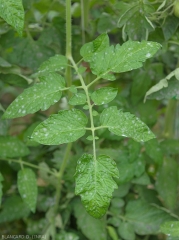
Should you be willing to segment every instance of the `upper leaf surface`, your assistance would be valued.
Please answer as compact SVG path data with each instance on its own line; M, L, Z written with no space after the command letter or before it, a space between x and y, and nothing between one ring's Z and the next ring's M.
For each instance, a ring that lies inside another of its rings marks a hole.
M146 61L146 59L150 58L157 52L160 47L160 44L155 42L150 42L144 41L140 42L134 41L126 41L121 47L118 43L116 46L117 47L111 46L100 52L94 53L92 57L92 61L90 62L90 66L93 73L94 74L103 78L108 79L109 72L113 72L117 73L129 71L142 67L142 63Z
M83 93L77 93L75 94L70 98L69 103L71 105L82 105L86 103L86 95Z
M17 86L25 88L28 87L28 83L30 83L33 81L29 79L23 76L22 76L15 74L0 74L0 80L2 80L2 81L11 85Z
M64 69L67 65L67 58L65 56L61 55L56 55L50 58L46 61L41 64L38 70L39 70L39 74L42 75L46 74L50 72L60 71L60 70Z
M36 177L34 173L31 169L25 168L18 172L18 179L17 186L18 184L18 189L22 198L24 202L28 205L32 212L35 212L37 199L37 190Z
M0 17L1 17L9 24L14 27L17 32L22 36L24 24L24 11L22 3L22 0L1 0L0 3Z
M84 154L78 161L75 175L76 179L76 186L75 193L81 196L82 201L86 209L89 214L96 218L101 218L106 212L108 208L113 191L117 186L116 182L113 179L113 177L119 178L119 173L115 162L109 157L105 155L101 155L96 159L98 160L94 162L93 155L88 154Z
M156 188L158 191L159 196L162 198L163 202L167 208L173 211L176 207L177 201L178 201L177 196L177 191L179 182L178 177L178 172L179 168L178 165L174 159L167 159L167 158L163 160L163 163L161 167L159 168L156 181Z
M29 209L19 196L12 196L8 198L7 198L3 205L3 209L2 210L0 213L0 223L9 222L19 219L25 218L29 215L30 211Z
M93 42L91 42L84 44L80 50L80 53L82 57L83 57L86 62L90 62L94 53L100 52L107 48L108 46L109 48L109 38L107 34L105 33L103 34L102 34L96 38Z
M162 209L156 207L151 205L146 202L139 199L134 201L129 201L126 208L126 213L125 217L134 227L136 233L140 235L150 234L154 234L157 233L161 224L166 221L174 220L175 218L173 217L167 212Z
M41 82L36 84L29 88L24 90L24 92L17 97L15 101L10 104L3 116L3 118L14 118L24 116L28 114L33 113L41 109L43 111L47 109L52 105L60 100L62 93L63 88L65 87L65 83L64 78L56 73L51 73L47 75L40 78L42 80Z
M109 87L106 87L98 89L92 93L91 98L93 102L97 105L100 105L105 104L110 102L116 97L118 90L119 89Z
M160 231L163 233L167 234L169 236L174 237L178 237L179 235L179 221L169 221L164 223L163 223L160 228Z
M4 158L8 158L21 157L25 156L29 154L29 150L24 143L19 140L18 138L9 136L0 136L0 157Z
M95 219L87 213L83 205L80 200L81 199L76 198L73 202L74 214L77 220L77 224L79 229L81 229L82 233L90 240L107 240L106 228L106 224L105 219ZM94 230L95 228L95 232Z
M142 141L144 142L156 137L154 135L147 126L146 124L145 124L136 117L133 115L129 113L123 113L122 111L118 111L116 107L108 107L110 108L104 110L101 115L100 118L101 125L108 128L110 132L111 132L119 136L121 136L130 137L139 142Z
M36 141L42 144L49 145L57 145L59 144L72 142L76 140L84 135L86 131L85 128L86 125L88 120L85 114L81 111L77 109L73 109L71 110L63 110L58 112L60 113L51 115L48 119L43 122L36 127L32 135L32 138Z

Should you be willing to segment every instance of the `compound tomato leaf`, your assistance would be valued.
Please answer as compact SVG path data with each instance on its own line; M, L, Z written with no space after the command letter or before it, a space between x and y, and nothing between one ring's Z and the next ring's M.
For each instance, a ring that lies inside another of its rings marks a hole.
M118 73L123 72L129 71L142 67L142 63L146 61L147 59L152 57L159 49L161 45L159 43L153 42L141 41L143 42L133 41L126 41L121 47L118 43L116 46L117 47L111 46L100 52L96 52L92 54L92 59L90 62L90 66L93 73L99 77L106 79L108 79L109 76L108 76L110 72Z
M31 113L34 113L41 109L43 111L47 109L52 105L59 101L62 95L62 91L65 87L65 81L63 77L56 73L49 73L48 75L40 77L41 82L33 85L33 86L28 88L24 90L24 92L17 97L9 106L3 116L3 118L15 118L24 116Z
M109 38L107 34L106 33L102 33L104 34L99 35L94 41L84 44L80 50L80 53L82 57L83 57L86 62L90 62L92 59L93 54L98 53L96 52L100 52L102 51L108 47L109 47Z
M35 212L37 199L37 189L36 178L35 174L32 170L28 168L24 168L18 172L18 179L17 183L19 192L23 200L28 206L33 213Z
M43 122L36 127L32 135L32 139L42 144L49 145L57 145L59 144L73 142L84 135L86 131L85 127L86 127L88 120L85 114L80 110L76 109L71 109L73 110L64 110L60 111L56 114L51 115L48 119Z
M8 158L23 157L29 154L29 150L24 143L17 138L16 137L8 136L0 136L0 157L4 158Z
M93 155L88 154L84 154L78 161L75 175L76 181L76 185L75 194L80 195L85 208L90 215L96 218L101 218L106 212L109 206L112 195L114 189L118 187L116 183L113 178L118 178L119 174L118 169L115 162L109 157L105 155L100 155L95 161Z
M109 131L119 136L121 136L130 137L139 142L144 142L149 140L155 138L155 136L150 130L145 123L144 123L136 117L128 112L124 113L120 110L118 112L117 107L113 106L107 109L103 110L100 117L100 121L102 125L102 126L107 127Z
M63 69L67 66L67 58L65 56L61 55L58 55L58 54L50 58L46 61L41 64L38 70L39 70L39 75L45 75L49 73L50 72L54 72L59 71Z
M22 36L24 24L24 11L22 3L22 0L1 0L0 3L0 17L1 17L9 24L14 27L14 29L18 32L20 36Z
M112 101L117 95L118 89L116 88L109 87L106 87L98 89L92 93L91 97L92 101L96 104L94 105L99 105L106 104Z
M75 94L70 98L69 103L71 105L82 105L86 103L86 95L83 93L77 93Z
M179 235L179 221L166 221L168 222L164 222L160 227L160 232L161 232L169 236L174 237L178 237Z

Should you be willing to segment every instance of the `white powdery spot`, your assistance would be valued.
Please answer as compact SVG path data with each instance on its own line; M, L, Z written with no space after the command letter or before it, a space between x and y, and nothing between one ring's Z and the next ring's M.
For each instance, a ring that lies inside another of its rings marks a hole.
M148 53L146 55L147 58L151 57L151 55L152 54Z

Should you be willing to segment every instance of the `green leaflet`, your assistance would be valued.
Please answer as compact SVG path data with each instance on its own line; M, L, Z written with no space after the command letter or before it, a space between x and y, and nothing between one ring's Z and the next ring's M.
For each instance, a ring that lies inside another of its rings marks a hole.
M27 168L24 168L18 172L18 179L17 183L19 192L24 202L29 206L30 210L34 213L36 208L37 196L37 190L36 177L34 173L31 169Z
M51 48L47 47L44 43L43 45L39 40L32 41L31 39L27 38L20 38L15 41L17 42L12 42L12 46L13 50L10 54L9 52L8 59L9 61L22 67L27 67L34 71L35 72L41 64L55 54L55 51ZM47 71L46 74L48 73Z
M128 143L129 155L129 162L131 163L138 159L139 158L141 146L140 143L137 142L132 139L129 139Z
M8 68L12 66L11 64L4 59L0 57L0 65L1 67L5 67Z
M79 198L76 198L73 202L74 214L77 220L77 224L79 229L81 229L82 233L90 240L107 240L106 227L106 222L104 218L100 219L95 219L87 213L84 207ZM95 228L95 232L94 230Z
M135 240L135 235L134 228L131 223L125 222L121 222L119 226L118 231L121 237L126 240Z
M169 74L163 79L159 81L156 85L152 86L146 93L145 95L144 102L145 102L148 96L155 93L154 97L155 96L157 95L156 92L163 90L163 88L169 87L168 86L169 81L168 83L168 81L174 77L178 80L179 80L179 68L177 68ZM173 96L174 96L178 93L173 92ZM161 99L160 97L160 93L159 95L159 98L157 99ZM167 93L167 91L165 92L164 90L164 93Z
M112 240L119 240L118 236L114 227L110 226L107 226L107 228L109 235L110 236Z
M0 74L0 80L2 80L2 81L11 85L17 86L25 88L29 86L27 85L32 82L32 80L25 77L21 75L13 74Z
M160 208L147 203L148 202L143 201L139 199L140 200L129 201L126 208L126 214L124 217L129 220L127 221L132 224L136 233L140 235L150 234L154 234L157 233L161 224L166 221L175 220L175 218L173 217L167 212Z
M1 103L0 105L0 135L4 136L8 135L8 131L10 120L2 119L3 111L1 111Z
M0 17L1 17L9 24L14 27L17 32L22 36L24 24L24 11L22 3L22 0L1 0L0 3Z
M79 240L79 236L75 235L77 234L66 232L61 232L63 233L57 234L55 239L58 240Z
M77 109L74 109L70 110L64 110L60 111L56 114L51 115L48 119L43 122L36 127L32 135L33 140L34 140L42 144L49 145L57 145L59 144L72 142L83 136L86 132L85 127L88 121L87 117L86 116L83 112Z
M0 157L3 158L10 158L21 157L25 156L29 154L29 150L24 143L19 140L18 138L9 136L0 136Z
M178 182L179 184L178 177L178 172L179 168L177 162L173 159L164 159L162 166L159 168L156 181L156 187L160 196L163 200L165 206L171 210L173 211L176 208L177 204L177 196Z
M100 52L94 53L91 60L90 65L92 72L99 77L110 80L114 80L114 76L109 73L113 72L117 73L129 71L142 67L142 63L146 61L146 59L151 58L159 49L161 45L159 43L143 41L142 42L132 41L126 41L121 47L118 43L116 46L117 47L111 46Z
M69 87L69 91L75 94L77 93L77 89L75 85L72 85Z
M13 101L7 109L3 116L3 118L15 118L24 116L31 113L34 113L41 109L43 111L47 109L52 105L59 101L62 95L62 91L65 87L65 81L63 77L56 73L49 73L48 75L41 77L40 76L41 81L42 82L35 84L31 87L24 90L24 92L17 97L15 101Z
M179 81L174 80L170 80L169 82L168 80L168 84L167 87L164 87L156 92L151 93L148 97L147 95L147 99L154 99L158 100L167 99L179 99Z
M140 100L142 100L145 95L146 91L148 90L151 85L151 76L149 75L149 71L143 70L144 69L139 69L135 71L134 70L133 75L134 73L133 78L131 89L131 98L132 102L134 105L138 104Z
M83 93L77 93L75 94L70 98L69 103L71 105L82 105L86 103L86 95Z
M30 211L29 209L19 196L12 196L8 198L7 198L2 206L3 208L1 212L0 213L0 223L3 223L12 221L17 220L22 218L26 218L29 215Z
M169 236L174 237L178 237L179 235L179 221L170 221L163 223L160 227L160 232L167 234Z
M3 187L2 182L4 179L1 173L0 174L0 205L1 207L2 194L3 194L2 189Z
M46 61L41 64L38 70L39 70L39 74L42 75L46 74L50 72L60 71L60 70L64 69L67 65L67 58L65 56L61 55L56 55L50 58Z
M141 141L144 142L156 137L154 135L146 125L136 117L133 115L129 113L123 113L122 111L118 111L116 106L109 107L109 108L102 111L100 118L101 125L108 128L110 132L111 132L119 136L121 136L130 137L139 142Z
M116 158L116 162L119 170L119 179L116 181L120 183L119 184L131 181L132 179L136 179L133 177L140 177L145 171L145 161L142 156L143 155L139 155L137 159L133 162L130 162L128 158L125 153L118 152L120 153L120 157Z
M151 157L150 158L154 160L154 162L158 164L162 164L163 158L163 153L161 148L157 140L155 139L153 139L145 143L145 146L144 144L146 151L147 155Z
M118 90L117 88L105 87L103 88L98 89L91 94L91 98L92 100L95 104L96 105L100 105L105 104L110 102L116 97Z
M162 25L162 29L164 36L165 40L169 40L175 32L177 29L179 25L178 18L176 16L172 15L168 15L165 20L164 24Z
M92 60L93 54L95 54L102 51L108 47L109 47L109 38L107 34L106 33L102 33L104 34L99 35L94 41L84 44L80 50L80 53L82 57L83 57L86 62L90 62Z
M76 185L75 194L80 195L85 208L89 214L96 218L101 218L106 212L110 203L110 199L112 198L113 189L117 188L117 185L113 178L119 178L119 173L116 164L111 158L105 155L100 155L95 162L93 155L88 154L84 154L78 161L75 175L76 181Z

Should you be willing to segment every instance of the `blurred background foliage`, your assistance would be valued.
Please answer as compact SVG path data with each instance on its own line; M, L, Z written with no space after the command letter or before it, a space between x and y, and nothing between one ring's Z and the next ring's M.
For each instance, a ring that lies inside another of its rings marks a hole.
M97 154L108 154L116 160L120 172L119 187L115 192L108 212L104 218L100 220L94 219L86 213L79 198L74 195L74 176L77 160L83 152L92 152L91 143L84 137L74 144L68 164L64 174L62 185L62 195L59 207L59 212L55 220L58 233L55 238L59 240L115 240L119 239L128 240L177 240L177 237L165 235L159 232L160 225L168 220L178 220L179 216L178 191L179 171L179 82L174 76L167 87L148 97L146 103L143 102L146 92L154 85L178 67L179 53L179 14L174 4L178 1L148 0L87 0L77 1L72 1L72 28L73 42L72 47L74 59L78 62L80 58L79 50L84 43L94 40L98 35L104 32L108 33L112 44L122 43L128 40L144 40L160 42L162 48L155 57L147 61L142 68L128 72L118 74L116 80L109 83L104 80L99 81L94 88L101 86L109 86L117 88L119 93L115 100L105 106L117 105L121 109L133 113L149 126L158 138L141 144L125 138L117 137L106 131L99 131L100 139L97 143ZM0 167L1 171L0 180L0 195L3 193L0 215L0 224L1 234L45 234L50 237L48 226L51 219L51 209L54 203L56 180L53 176L49 174L49 169L59 169L63 158L65 146L43 146L29 140L29 136L38 123L59 110L68 108L65 95L60 102L53 105L46 111L42 111L20 118L12 120L0 120ZM25 21L23 37L19 37L17 33L1 18L0 21L0 117L7 107L23 90L35 82L34 73L43 61L56 54L65 54L65 0L22 0L25 12ZM10 160L20 159L43 168L44 170L34 169L37 177L38 192L38 200L36 213L32 214L20 197L17 188L17 172L20 168L19 164ZM85 62L81 63L87 68L85 80L89 83L94 78ZM17 136L14 140L19 149L14 149L12 139L8 136ZM74 75L73 84L77 86L81 83ZM97 110L101 109L100 105Z

